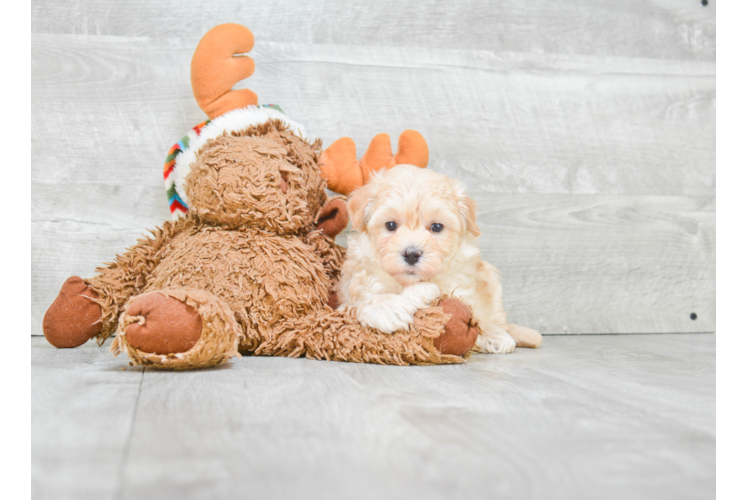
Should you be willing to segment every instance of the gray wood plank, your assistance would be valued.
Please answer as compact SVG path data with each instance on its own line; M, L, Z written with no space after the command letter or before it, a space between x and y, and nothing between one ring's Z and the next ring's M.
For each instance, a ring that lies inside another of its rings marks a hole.
M713 493L715 473L712 347L715 337L708 335L593 336L548 337L539 350L521 349L509 356L475 355L462 366L392 367L273 358L241 358L220 369L169 374L128 368L125 361L92 344L73 350L56 350L37 337L31 339L32 498L186 498L225 497L292 498L497 498L709 498Z
M62 2L34 0L31 7L32 33L76 34L118 36L174 37L190 38L195 43L212 26L226 22L246 24L255 33L257 40L323 44L478 49L674 59L714 60L716 27L714 1L704 8L699 0L630 0L626 2L577 0L558 1L544 0L529 2L518 0L495 2L490 0L405 2L390 0L371 2L363 0L299 2L294 0L280 0L271 3L253 0L232 0L213 3L188 0L150 2L146 0L93 2L81 0Z
M498 267L502 275L506 308L510 321L531 326L545 333L619 333L708 332L716 329L716 308L715 199L711 197L649 197L585 195L501 195L479 192L474 195L481 212L479 222L482 229L481 248L485 259ZM696 313L697 319L691 320L691 313Z
M533 369L606 397L613 395L645 414L656 411L659 416L675 422L685 413L690 416L680 424L695 431L710 434L714 432L716 419L716 347L715 338L709 334L687 334L677 340L670 335L623 335L612 341L607 335L564 336L564 342L558 343L555 336L551 338L551 348L544 352L542 358L526 364ZM481 358L481 362L490 364L490 359ZM524 363L512 359L506 363Z
M133 416L142 380L142 369L124 370L123 360L113 358L105 349L99 348L92 342L79 349L57 349L48 344L45 339L32 337L31 360L31 485L32 499L101 499L114 498L123 486L121 470L131 437Z
M399 48L257 43L257 74L239 86L251 86L263 101L278 103L294 118L327 143L348 134L364 149L373 135L385 130L395 135L406 128L419 129L430 143L432 168L462 178L471 188L502 192L698 195L713 195L715 183L715 63L584 57L550 57ZM32 40L32 180L51 183L65 180L125 184L158 183L156 174L168 148L192 126L205 119L189 92L188 67L194 44L176 40L33 35Z
M261 498L519 498L523 499L668 498L715 498L715 335L682 334L637 336L550 336L539 350L521 349L510 355L474 355L464 366L388 367L274 358L242 358L221 369L181 373L144 372L128 454L122 460L122 498L223 498L251 496ZM121 418L120 400L96 395L112 395L112 383L133 384L142 374L134 369L113 372L114 365L127 363L90 343L74 351L52 350L40 339L31 339L36 361L31 371L45 371L44 390L57 398L32 398L33 466L36 470L53 448L61 455L103 455L123 458L118 447L105 446L82 449L80 441L56 436L57 429L39 427L39 422L52 419L70 435L80 435L91 441L105 437L90 430L91 422L63 408L86 388L90 396L75 405L101 416L96 421ZM67 498L88 482L90 474L71 461L57 460L60 474L33 498ZM107 467L96 470L97 481L116 483L116 474ZM52 439L56 447L43 446L44 439Z

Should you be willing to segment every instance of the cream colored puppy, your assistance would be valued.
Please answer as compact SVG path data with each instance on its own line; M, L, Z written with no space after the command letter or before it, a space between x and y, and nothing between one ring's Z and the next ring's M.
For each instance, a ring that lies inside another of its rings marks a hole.
M386 333L409 328L416 310L429 306L440 295L451 295L470 305L481 330L476 345L481 352L510 353L516 346L537 347L543 339L535 330L508 324L502 302L502 290L497 269L482 260L476 240L480 233L476 221L475 201L468 197L460 183L436 172L411 165L398 165L388 170L373 174L371 180L352 194L348 206L353 232L348 241L348 249L338 289L341 307L353 307L360 322Z

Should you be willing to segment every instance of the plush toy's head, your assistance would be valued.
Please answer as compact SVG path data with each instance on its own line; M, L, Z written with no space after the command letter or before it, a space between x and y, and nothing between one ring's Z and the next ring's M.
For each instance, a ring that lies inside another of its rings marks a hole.
M225 135L209 141L199 151L185 180L185 190L191 210L197 217L210 223L232 228L247 226L281 234L296 233L305 229L313 229L316 215L326 200L325 185L316 162L317 148L295 135L279 122L269 122L260 126L251 127L233 135Z
M347 216L344 201L335 199L326 204L325 187L346 195L367 182L371 172L403 162L425 167L428 161L428 147L420 133L408 129L400 135L398 153L393 155L388 134L378 134L359 162L356 158L356 147L350 138L336 140L326 151L321 151L321 141L310 142L299 124L290 119L275 105L257 105L257 94L247 89L233 90L232 85L254 73L254 61L245 54L253 48L254 38L248 28L235 24L224 24L211 29L198 44L192 60L192 87L197 102L210 119L194 128L171 148L164 167L164 176L170 208L175 219L189 211L205 222L229 228L250 227L282 234L291 234L319 228L332 237L346 226Z

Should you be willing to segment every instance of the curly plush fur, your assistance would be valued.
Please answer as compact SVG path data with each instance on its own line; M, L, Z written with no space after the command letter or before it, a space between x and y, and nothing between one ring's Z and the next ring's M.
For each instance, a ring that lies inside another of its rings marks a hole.
M185 183L191 214L175 222L167 222L99 271L95 277L85 280L94 296L93 300L101 309L100 343L117 330L112 352L127 352L133 363L165 369L183 369L205 367L223 363L240 352L269 355L390 364L462 363L464 357L440 352L433 341L443 335L451 315L433 306L418 312L410 329L387 334L362 326L348 310L333 310L328 304L328 295L339 276L345 250L335 245L333 239L315 228L328 200L318 166L320 142L310 143L290 132L282 122L274 121L210 140L200 150ZM185 303L202 321L200 338L184 352L159 354L142 350L128 339L128 328L137 323L158 329L156 315L131 313L135 301L147 312L149 304L162 304L165 300Z

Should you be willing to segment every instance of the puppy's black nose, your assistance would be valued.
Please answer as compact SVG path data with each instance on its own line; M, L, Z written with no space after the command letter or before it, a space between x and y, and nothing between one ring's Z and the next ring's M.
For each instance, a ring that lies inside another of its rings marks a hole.
M411 266L416 264L423 253L421 250L413 247L410 247L405 249L402 253L404 260Z

